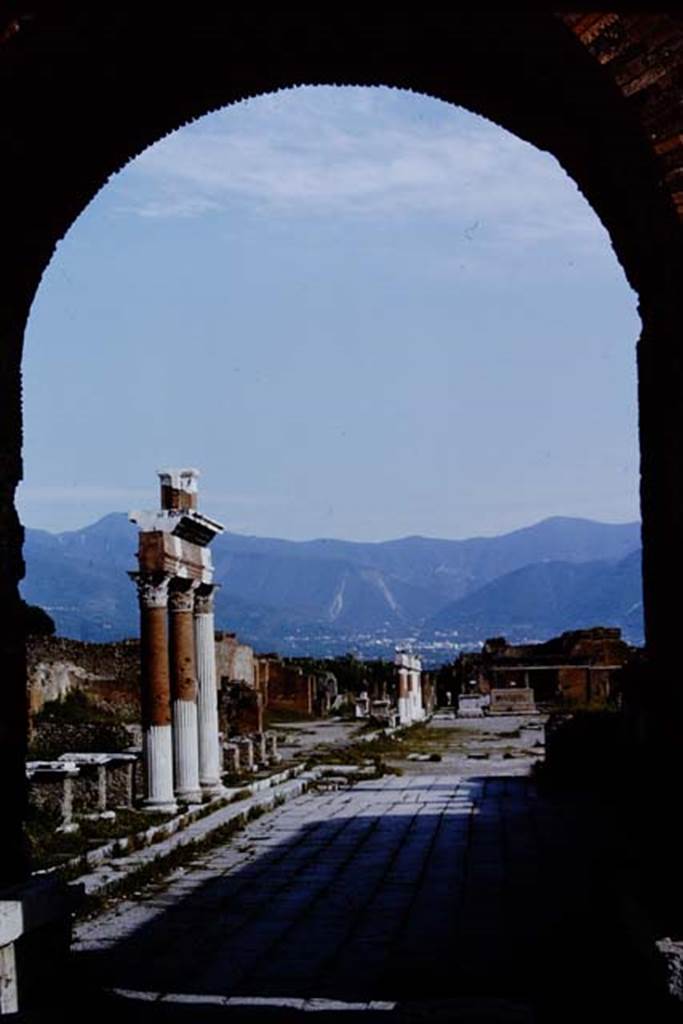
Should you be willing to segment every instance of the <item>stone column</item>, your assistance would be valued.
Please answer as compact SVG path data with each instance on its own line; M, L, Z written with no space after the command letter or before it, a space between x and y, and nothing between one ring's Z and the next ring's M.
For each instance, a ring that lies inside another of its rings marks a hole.
M144 808L152 811L174 812L177 808L174 797L171 713L167 623L167 609L169 577L160 575L130 573L137 586L140 606L141 688L142 722L143 728Z
M421 688L421 672L416 668L411 670L411 680L413 704L413 720L420 720L424 717Z
M201 584L196 592L194 607L194 620L198 689L198 738L199 780L202 792L209 797L218 795L222 791L217 700L214 612L214 593L217 586L210 584Z
M194 591L197 585L194 581L174 578L169 592L170 628L170 667L173 721L173 755L176 799L185 803L201 803L201 793L199 778L197 707L197 685L195 659L193 614L194 608Z
M412 721L411 712L411 706L409 690L409 681L408 670L401 666L398 670L399 687L398 694L398 708L399 724L404 725L408 724Z

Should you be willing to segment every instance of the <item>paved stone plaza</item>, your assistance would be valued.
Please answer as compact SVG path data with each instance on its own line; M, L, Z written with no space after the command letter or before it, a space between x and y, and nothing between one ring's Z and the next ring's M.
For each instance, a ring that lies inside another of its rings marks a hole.
M609 1014L643 1005L654 1011L653 995L619 914L619 902L610 878L610 838L601 827L599 810L589 815L581 801L540 795L529 775L520 774L520 758L511 757L484 776L477 761L470 761L470 774L454 772L447 748L441 763L404 763L404 774L363 781L351 789L307 793L254 822L227 845L210 852L141 895L78 927L75 950L77 978L90 984L90 999L120 1008L122 1020L193 1020L218 1014L233 1019L292 1020L311 1009L337 1020L374 1013L382 1018L496 1021L575 1021L577 1014ZM460 723L452 723L453 737L461 736Z

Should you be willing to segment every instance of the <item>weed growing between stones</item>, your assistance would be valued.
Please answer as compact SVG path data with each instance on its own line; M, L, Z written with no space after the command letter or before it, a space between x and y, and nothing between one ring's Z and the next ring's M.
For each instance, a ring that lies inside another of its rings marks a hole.
M216 847L224 844L247 825L249 821L259 817L265 812L265 807L253 807L248 813L244 813L218 827L206 836L177 847L167 853L161 853L153 859L131 871L123 878L109 887L106 893L96 894L87 897L76 916L80 919L94 917L106 910L113 902L125 898L145 898L142 890L163 880L170 874Z
M72 833L65 833L57 831L62 818L32 809L27 820L26 828L34 870L43 870L57 867L112 840L128 838L141 831L170 820L172 816L164 813L152 813L129 809L117 810L115 819L79 820L79 831Z

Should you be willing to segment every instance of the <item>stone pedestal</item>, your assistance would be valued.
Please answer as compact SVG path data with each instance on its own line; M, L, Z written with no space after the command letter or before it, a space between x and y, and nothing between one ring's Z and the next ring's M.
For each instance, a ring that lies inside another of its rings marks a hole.
M254 759L254 752L252 740L248 737L241 737L235 741L239 751L239 758L240 770L243 772L251 772L255 770Z
M255 762L259 764L263 764L267 762L266 741L266 733L262 732L258 733L253 733L251 737L253 748Z
M121 753L111 755L108 766L107 787L107 809L129 808L133 807L134 791L134 775L137 759L136 755Z
M495 688L490 691L489 715L524 715L533 714L537 712L532 688L511 688Z
M196 584L188 580L175 579L169 592L170 630L170 665L173 729L173 758L176 800L186 803L200 803L202 798L199 780L198 730L197 715L197 687L194 644L194 592Z
M484 696L477 694L461 694L457 700L457 716L461 718L484 718L484 709L486 705L486 700Z
M59 819L58 830L72 831L73 818L73 783L80 771L74 762L59 761L27 762L26 768L29 781L29 797L31 805L40 812Z
M208 797L217 796L221 791L220 758L216 674L214 611L214 598L215 584L201 584L195 593L194 616L198 694L197 710L198 720L198 740L199 782L203 794Z
M229 742L224 744L223 749L223 762L225 771L232 774L237 774L240 770L240 756L238 744L234 742Z
M168 588L169 580L167 576L138 573L130 573L138 588L141 620L141 697L143 728L144 808L152 811L174 812L177 808L174 796L170 686L167 619Z
M280 756L278 753L278 745L277 734L271 730L264 733L266 758L272 763L276 763L280 760Z

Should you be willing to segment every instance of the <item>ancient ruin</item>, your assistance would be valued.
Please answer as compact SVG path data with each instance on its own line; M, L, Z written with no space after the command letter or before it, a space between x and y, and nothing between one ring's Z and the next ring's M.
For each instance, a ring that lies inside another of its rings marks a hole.
M174 810L177 802L195 803L219 793L221 786L221 762L219 749L213 599L214 592L212 560L208 545L223 529L222 525L197 511L197 469L173 469L159 472L161 487L161 511L132 512L129 519L139 525L138 571L129 573L138 588L140 611L142 712L143 716L143 756L145 772L145 806L151 810Z
M504 637L489 638L479 652L463 653L455 663L453 684L460 693L459 707L464 708L477 694L489 697L491 714L497 708L502 713L515 707L522 713L533 712L535 703L601 703L618 700L620 692L622 671L633 655L633 648L623 641L619 629L598 627L591 629L568 631L543 643L510 644Z
M395 657L395 665L398 678L398 720L401 725L409 725L423 719L425 715L422 696L422 672L421 659L408 650L397 650Z
M59 241L109 177L151 143L211 109L298 83L384 84L414 90L469 107L554 155L590 202L608 233L631 287L637 292L642 326L638 355L645 616L648 658L630 696L632 760L640 766L648 800L639 800L638 829L649 836L654 874L661 878L667 905L678 911L680 844L676 807L683 709L683 695L677 670L679 623L670 585L678 577L682 507L680 426L683 403L683 362L680 357L683 137L680 132L682 28L677 14L618 11L556 13L539 9L435 8L406 12L364 11L361 19L350 7L272 10L266 31L261 11L206 5L192 18L142 5L64 7L15 3L7 8L0 26L0 44L8 96L2 121L4 195L10 197L3 228L4 266L2 412L0 494L3 703L0 751L5 794L0 927L1 1013L15 1013L24 996L21 975L58 962L68 946L69 896L54 879L31 878L23 830L26 813L25 759L27 734L25 647L18 585L23 576L22 528L14 497L23 473L21 362L24 332L38 285ZM543 947L558 1011L579 987L572 1020L596 1000L579 986L586 970L597 964L602 975L632 981L636 973L616 953L605 967L611 944L588 947L581 970L568 978L565 964L594 937L590 929L567 931L563 926ZM401 961L402 977L423 951L431 969L417 995L428 995L429 978L443 977L481 942L481 904L471 900L472 930L441 972L433 972L434 951L449 949L441 934L425 945L423 920L412 902L404 916L418 931L416 944ZM517 949L520 965L534 961L513 935L496 951L485 935L486 982L496 978ZM533 887L519 898L520 916L527 924L550 903L533 872ZM33 991L47 993L53 1012L72 1003L74 993L35 983ZM577 856L560 871L554 861L548 881L562 877L561 898L581 861ZM597 1011L628 1018L625 1002L602 1004ZM485 827L492 814L468 815L474 827ZM358 899L358 874L353 873L350 904ZM486 878L479 892L484 900L492 889ZM32 953L21 960L21 946L28 939ZM426 870L421 877L436 879L441 872ZM534 892L544 899L530 912ZM519 828L528 818L524 800Z

